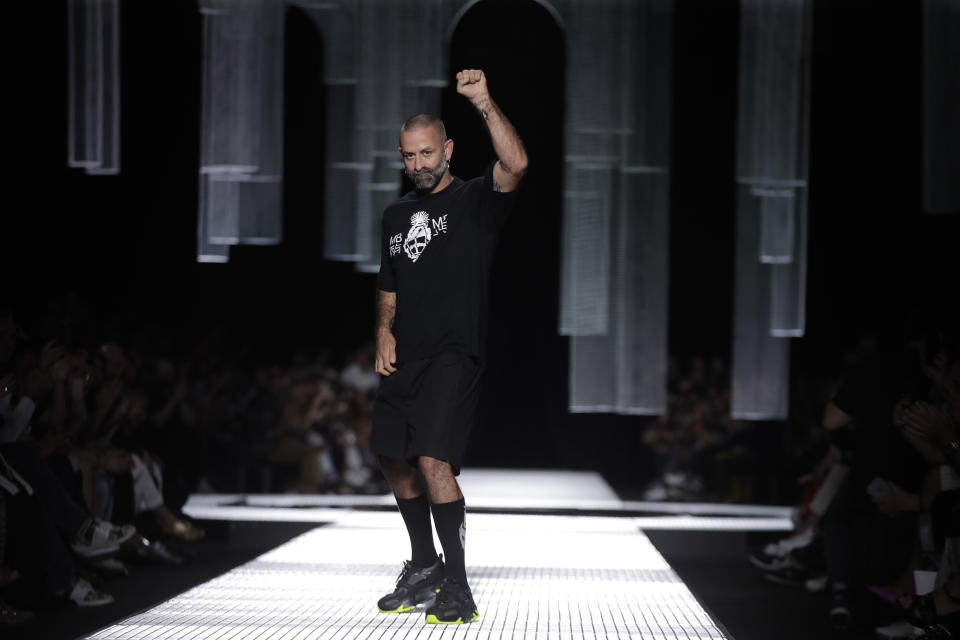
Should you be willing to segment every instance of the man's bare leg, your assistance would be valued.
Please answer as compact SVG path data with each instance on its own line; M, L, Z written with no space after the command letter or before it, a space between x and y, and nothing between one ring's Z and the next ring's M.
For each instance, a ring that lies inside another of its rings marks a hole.
M419 467L429 493L431 502L435 504L452 502L463 499L463 497L450 464L444 461L422 455L419 459Z

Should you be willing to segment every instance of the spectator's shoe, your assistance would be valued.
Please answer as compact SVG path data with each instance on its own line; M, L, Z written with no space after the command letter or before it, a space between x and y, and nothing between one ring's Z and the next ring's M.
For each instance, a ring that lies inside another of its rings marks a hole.
M403 568L396 582L396 587L393 592L381 598L377 603L379 611L383 613L404 613L413 610L417 604L423 603L435 597L445 575L445 567L440 554L432 566L421 568L416 567L409 561L405 561Z
M920 638L923 640L955 640L958 636L956 633L956 626L943 623L938 623L927 627L923 630L923 634Z
M86 524L76 536L71 546L74 552L83 557L93 557L116 552L121 544L125 542L133 536L137 529L131 525L116 526L108 522L98 519L93 519Z
M137 558L149 562L174 565L179 565L184 563L183 557L171 551L159 540L150 540L143 536L137 536L137 538L132 546Z
M814 532L812 528L804 528L791 535L776 542L764 545L763 552L768 555L785 556L793 550L808 546L815 538Z
M916 627L905 620L901 620L892 624L875 628L875 635L882 640L912 640L920 638L924 635L923 629Z
M480 617L469 587L460 583L452 577L447 577L440 586L434 604L427 608L425 622L431 624L458 624L471 622Z
M897 602L901 609L901 613L910 624L924 628L923 640L939 640L943 638L960 638L960 611L937 615L933 593L923 595L901 596Z
M826 575L818 575L806 579L804 583L804 587L807 592L814 593L819 593L824 591L827 586L828 580Z
M763 573L762 577L769 582L786 586L803 587L808 577L808 573L805 569L792 566L788 566L784 568L776 571L771 571Z
M751 552L748 557L750 564L763 571L778 571L790 566L790 559L785 555L780 555L767 553L767 549Z
M849 603L849 599L845 591L834 591L831 596L831 602L829 612L829 617L831 625L838 630L844 630L849 628L852 622L852 616Z
M86 580L77 576L67 597L79 607L90 607L101 606L113 603L114 599L112 595L97 590Z
M179 519L175 519L163 533L168 537L184 541L194 541L202 539L205 535L205 530L194 525L188 521Z
M106 576L115 577L129 575L128 567L120 560L115 557L99 557L99 558L88 560L85 565L94 571Z

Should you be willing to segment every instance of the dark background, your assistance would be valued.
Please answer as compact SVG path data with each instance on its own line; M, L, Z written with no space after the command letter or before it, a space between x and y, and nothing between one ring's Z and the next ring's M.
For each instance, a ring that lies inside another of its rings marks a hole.
M287 23L285 242L278 247L234 247L228 265L195 263L200 113L200 16L194 2L179 0L157 4L130 1L121 3L122 175L92 177L66 167L66 2L13 3L8 28L8 166L13 165L2 225L3 300L29 330L49 301L71 291L97 311L104 337L149 325L169 333L172 345L187 344L217 327L264 356L281 360L295 351L359 345L373 336L374 276L322 259L324 89L321 78L323 42L308 17L291 8ZM810 245L806 337L792 341L794 373L836 374L843 352L867 328L895 331L915 307L956 299L958 216L927 216L921 212L921 4L911 0L835 0L814 3L810 164ZM563 103L564 33L545 9L530 0L486 0L470 10L456 28L450 43L451 76L461 67L485 68L493 94L528 146L532 164L518 210L502 239L492 278L490 355L481 422L468 462L481 465L600 468L621 481L640 482L648 473L639 418L566 414L567 344L556 332L559 283ZM677 0L675 22L670 320L670 353L683 360L697 355L730 359L734 213L734 155L739 15L735 0ZM457 145L456 172L465 178L478 174L493 155L473 110L451 88L445 96L442 114Z

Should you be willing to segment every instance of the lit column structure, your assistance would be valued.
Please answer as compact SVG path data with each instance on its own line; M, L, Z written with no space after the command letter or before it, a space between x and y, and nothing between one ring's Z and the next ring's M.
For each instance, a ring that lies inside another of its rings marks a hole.
M68 166L83 169L90 175L114 175L120 172L119 125L120 113L119 38L119 0L69 0L67 7L68 15Z
M203 72L200 186L197 260L203 262L226 262L229 258L229 246L237 244L278 244L282 236L283 116L283 64L284 30L286 4L281 0L202 0L199 7L203 17Z
M606 0L599 2L572 0L561 5L568 36L567 113L566 117L563 251L561 281L560 334L570 336L569 411L630 414L661 414L666 402L668 288L670 123L673 7L671 0Z
M782 419L788 416L789 364L790 338L804 335L807 250L807 172L811 0L741 0L741 14L737 148L737 217L731 413L735 419Z

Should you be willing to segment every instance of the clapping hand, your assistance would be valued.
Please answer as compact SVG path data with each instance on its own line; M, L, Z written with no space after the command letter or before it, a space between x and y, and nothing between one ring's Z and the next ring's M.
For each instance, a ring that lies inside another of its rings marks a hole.
M898 414L898 422L903 425L907 433L930 442L935 445L942 447L949 445L956 437L956 431L947 414L940 408L925 402L920 401L899 409Z

